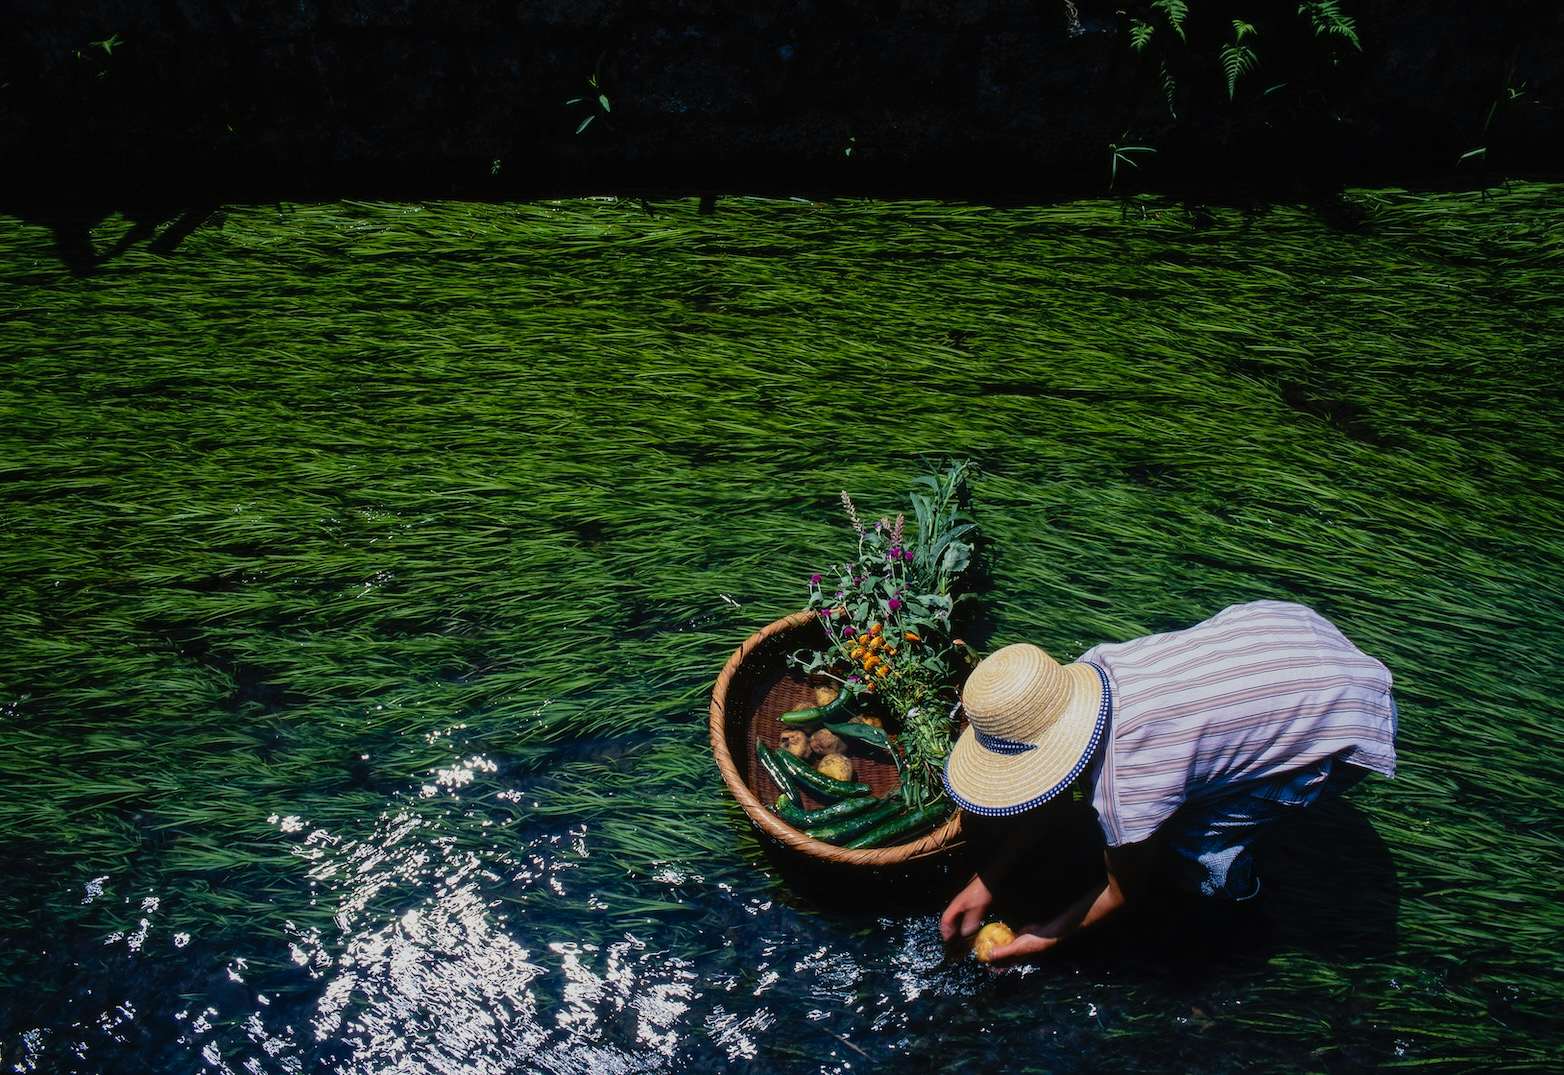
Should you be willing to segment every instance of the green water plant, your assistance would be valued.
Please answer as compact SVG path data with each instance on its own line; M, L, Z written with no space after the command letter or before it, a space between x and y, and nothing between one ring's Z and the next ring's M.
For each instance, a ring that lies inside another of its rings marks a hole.
M1 476L7 485L0 562L0 851L9 867L0 894L0 1068L95 1071L205 1068L208 1046L235 1072L439 1065L445 1047L414 1018L464 1026L462 999L510 1006L517 1039L471 1038L467 1066L568 1068L631 1041L645 999L706 992L663 1028L680 1057L726 1057L734 1027L754 1038L759 1066L817 1066L846 1037L878 1058L936 1055L959 1070L994 1058L996 1030L1053 1012L1065 1027L1038 1067L1161 1071L1176 1063L1264 1070L1544 1071L1557 1067L1564 767L1556 655L1564 646L1564 398L1555 387L1564 321L1564 186L1518 182L1500 193L1348 190L1358 228L1286 202L1256 214L1214 205L1196 230L1172 202L1099 200L1022 207L846 199L821 204L734 197L703 217L691 199L629 201L232 204L170 257L137 242L93 279L74 278L48 226L0 216ZM956 1004L964 977L928 958L927 902L911 917L854 891L858 910L828 914L795 894L714 774L704 722L717 665L756 624L802 607L800 564L850 556L855 542L800 493L845 487L895 511L916 468L895 463L957 444L980 454L973 502L996 563L981 603L999 638L1033 640L1063 660L1094 644L1187 625L1240 598L1267 596L1313 604L1394 670L1403 768L1278 836L1264 947L1222 944L1200 1000L1163 949L1134 946ZM500 981L526 991L485 993L470 975L510 949L529 958ZM345 1025L309 1030L323 998L351 990ZM116 213L88 233L105 250L136 226ZM137 953L105 940L145 918L151 931ZM138 1015L112 1035L97 1024L125 1001ZM898 998L878 1012L820 998ZM395 1053L358 1053L377 1026ZM295 964L293 943L331 962ZM246 1026L262 1018L275 1057ZM212 1031L189 1032L209 1004Z

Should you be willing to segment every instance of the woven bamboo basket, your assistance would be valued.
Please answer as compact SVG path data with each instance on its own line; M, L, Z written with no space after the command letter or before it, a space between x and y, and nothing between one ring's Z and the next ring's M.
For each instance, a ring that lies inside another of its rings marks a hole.
M715 683L710 708L710 736L715 762L728 788L754 824L781 845L812 858L843 865L869 867L888 867L942 855L961 846L961 815L959 811L937 829L910 843L881 848L850 850L819 841L784 822L768 807L781 792L756 761L755 744L758 738L774 745L783 726L778 719L785 712L813 703L813 686L804 675L787 666L786 655L814 642L814 613L799 612L774 622L751 636L732 654ZM898 777L891 761L859 751L854 757L855 779L867 783L878 798L898 786ZM806 806L825 805L807 798Z

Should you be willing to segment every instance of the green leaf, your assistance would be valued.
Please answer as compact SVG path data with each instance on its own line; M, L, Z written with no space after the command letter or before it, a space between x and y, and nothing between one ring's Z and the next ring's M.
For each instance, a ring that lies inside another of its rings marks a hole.
M1245 46L1230 44L1224 46L1220 53L1221 63L1226 77L1227 91L1231 100L1234 96L1237 82L1241 76L1253 69L1257 61L1257 57L1253 50Z
M1170 26L1181 40L1187 41L1183 25L1188 13L1188 6L1185 0L1154 0L1152 7L1163 12Z
M889 752L891 748L889 738L884 730L868 724L845 722L832 723L827 721L824 726L837 735L846 738L854 738L871 744Z
M1156 153L1155 148L1140 146L1128 146L1110 145L1111 157L1110 186L1116 181L1118 167L1121 162L1130 166L1138 168L1138 164L1130 154L1137 153Z
M972 547L966 543L958 542L953 542L946 548L941 565L941 570L951 575L957 574L966 569L970 562Z
M1132 48L1138 53L1143 52L1149 44L1153 37L1155 28L1152 24L1140 19L1133 19L1130 26L1130 39Z
M579 124L575 131L577 135L581 134L592 122L596 114L590 114Z
M1171 118L1178 119L1175 107L1177 87L1174 79L1165 61L1160 64L1159 75L1160 83Z
M607 113L611 111L609 100L606 95L599 94L597 100L605 113Z
M1356 31L1355 20L1341 10L1339 0L1306 0L1299 5L1298 14L1309 16L1316 36L1328 36L1340 38L1361 52L1361 44Z
M926 546L934 539L933 528L933 506L928 497L915 492L910 498L913 506L918 529L918 537L920 542Z

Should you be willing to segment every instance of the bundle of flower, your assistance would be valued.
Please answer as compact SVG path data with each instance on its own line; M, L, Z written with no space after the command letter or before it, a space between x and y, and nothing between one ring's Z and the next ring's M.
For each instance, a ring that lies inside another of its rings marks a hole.
M958 461L917 479L911 498L912 527L904 513L866 525L848 493L842 492L842 502L856 539L856 555L810 576L808 608L815 612L821 629L819 646L792 654L789 661L819 686L816 706L782 715L786 730L775 747L757 744L762 763L783 792L776 809L781 818L823 840L852 848L877 846L909 837L947 817L952 807L942 790L941 773L952 746L960 687L973 656L950 626L960 602L971 597L960 586L972 562L976 525L961 505L972 464ZM846 742L889 755L899 775L899 792L876 800L864 784L854 783ZM800 791L831 805L805 811Z

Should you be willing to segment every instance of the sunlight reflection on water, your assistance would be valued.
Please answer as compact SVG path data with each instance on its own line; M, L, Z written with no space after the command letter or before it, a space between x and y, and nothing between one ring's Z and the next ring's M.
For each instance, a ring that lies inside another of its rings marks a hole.
M130 928L111 933L101 944L118 949L127 969L175 950L210 967L189 969L183 1011L157 1011L150 983L122 999L98 999L92 1033L70 1048L83 1070L102 1070L104 1058L137 1033L167 1039L166 1053L210 1071L246 1075L326 1070L364 1075L475 1072L651 1072L748 1066L755 1070L860 1071L924 1049L943 1020L972 1023L971 1001L1002 978L946 957L930 917L860 916L866 944L845 945L840 927L780 898L762 875L710 879L696 861L668 862L628 880L597 849L588 821L533 819L512 809L523 794L496 777L501 767L484 755L455 759L388 801L373 823L336 832L299 814L272 814L265 821L305 866L316 916L284 921L284 939L263 936L228 952L201 947L201 936L159 921L166 911L158 895L124 896ZM49 1071L65 1042L40 1029L15 1041L11 1067L15 1072ZM85 881L83 902L104 898L114 878ZM137 1027L137 1018L173 1026Z
M554 900L567 895L563 879L591 854L586 824L535 835L506 849L473 850L405 806L384 811L368 837L352 841L286 816L271 819L279 831L298 838L293 851L310 863L310 877L327 886L336 902L334 939L300 929L291 943L294 961L322 981L307 1024L314 1043L331 1054L335 1070L359 1073L544 1070L553 1072L669 1070L695 1034L730 1062L757 1055L756 1036L776 1024L774 1013L725 1001L699 1009L696 966L631 932L602 944L555 936L525 912L533 894ZM286 1030L269 1032L265 1013L256 1011L243 1025L247 1039L283 1070L296 1070L304 1052ZM438 771L418 796L457 794L498 767L476 755ZM690 882L689 873L671 868L658 876L669 885Z

